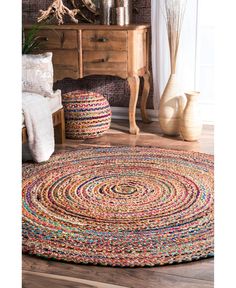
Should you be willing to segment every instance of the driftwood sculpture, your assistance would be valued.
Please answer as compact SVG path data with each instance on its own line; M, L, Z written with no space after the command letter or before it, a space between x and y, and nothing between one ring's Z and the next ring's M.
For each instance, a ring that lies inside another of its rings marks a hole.
M68 15L69 15L72 21L77 24L78 22L78 20L74 17L81 11L78 9L73 9L71 10L63 4L63 0L53 0L53 3L49 6L47 10L40 10L38 11L42 14L37 18L38 22L40 22L49 18L53 16L55 16L58 21L58 23L59 25L64 23L63 16L67 14Z
M84 15L80 9L76 7L75 2L75 0L70 0L71 3L74 8L75 9L70 9L64 5L63 0L53 0L53 3L49 6L47 10L39 10L40 14L42 14L38 17L37 21L39 22L43 21L52 17L55 17L57 20L59 25L64 23L63 17L66 15L70 15L69 16L73 22L77 24L78 23L78 19L75 18L76 15L79 15L88 22L93 23L93 21L89 19Z
M70 0L71 4L74 8L75 9L77 10L77 14L81 16L84 20L90 23L94 23L95 22L87 17L86 16L80 9L78 9L77 5L75 3L76 0ZM87 7L84 5L82 5L82 8Z
M74 8L76 8L75 0L70 0L71 3Z

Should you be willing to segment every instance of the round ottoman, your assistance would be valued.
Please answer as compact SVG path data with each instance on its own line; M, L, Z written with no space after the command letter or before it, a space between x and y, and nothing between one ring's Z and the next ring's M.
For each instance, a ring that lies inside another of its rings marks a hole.
M83 139L94 138L102 135L105 131L109 129L111 121L111 109L109 104L107 100L99 93L91 92L76 90L63 95L62 100L64 108L65 116L65 122L66 138L75 139Z

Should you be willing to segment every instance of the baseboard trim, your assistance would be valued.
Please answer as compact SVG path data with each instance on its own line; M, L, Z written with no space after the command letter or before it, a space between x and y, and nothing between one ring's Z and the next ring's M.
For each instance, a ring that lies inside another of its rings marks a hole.
M128 120L129 110L127 107L111 107L112 113L112 119ZM147 113L151 121L158 121L158 118L157 111L156 111L152 109L147 109ZM136 120L142 120L141 116L141 112L140 108L137 108L136 111Z
M112 113L112 119L127 120L128 120L129 110L127 107L111 107ZM153 109L147 109L147 113L151 121L159 121L158 118L158 111ZM208 125L213 125L214 127L214 122L212 119L208 119L206 116L207 113L204 111L205 113L202 115L206 117L203 117L203 124ZM137 108L136 113L136 120L141 120L141 112L140 108ZM212 114L209 115L212 116Z

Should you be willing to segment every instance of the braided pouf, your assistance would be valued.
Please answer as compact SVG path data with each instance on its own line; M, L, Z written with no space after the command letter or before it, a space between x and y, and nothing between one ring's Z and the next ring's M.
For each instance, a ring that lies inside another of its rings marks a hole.
M107 100L100 94L93 92L89 92L77 90L76 91L70 92L63 95L63 103L65 115L65 125L66 137L72 139L83 139L94 138L100 136L109 129L111 121L111 109L109 104Z
M54 155L49 162L41 164L23 164L23 252L48 258L74 262L118 266L151 266L183 262L213 256L213 220L213 156L194 152L148 148L115 147L111 148L88 148Z

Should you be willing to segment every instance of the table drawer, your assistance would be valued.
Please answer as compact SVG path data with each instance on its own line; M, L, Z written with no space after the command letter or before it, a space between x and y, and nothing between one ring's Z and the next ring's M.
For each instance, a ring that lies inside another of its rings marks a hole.
M100 31L94 30L84 30L82 34L82 46L83 50L96 50L117 51L127 51L127 31L116 31L98 30Z
M45 29L41 29L38 34L39 37L42 37L42 43L41 48L46 49L74 49L78 47L78 42L77 31L75 30L63 30Z
M125 79L126 77L127 79L127 65L124 63L117 63L116 66L116 70L114 67L114 63L97 63L96 65L93 63L84 63L83 70L83 76L94 75L110 75L120 77Z
M111 75L123 77L123 78L127 76L127 52L123 51L117 52L119 51L95 51L97 52L89 51L84 51L83 54L83 67L84 75Z
M78 52L76 49L70 50L63 50L57 49L59 50L52 50L53 54L53 58L52 58L54 69L54 81L60 80L64 78L70 78L77 79L80 77L79 72L79 57Z
M128 56L126 51L119 51L121 52L115 51L84 51L83 54L83 62L88 62L96 64L97 63L117 63L122 62L127 64L127 58Z

